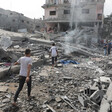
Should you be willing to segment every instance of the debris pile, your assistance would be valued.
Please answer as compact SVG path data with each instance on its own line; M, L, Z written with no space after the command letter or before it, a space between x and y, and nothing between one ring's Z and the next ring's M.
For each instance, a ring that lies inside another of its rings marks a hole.
M68 54L64 54L64 43L60 41L62 38L55 40L57 44L56 44L59 52L58 63L56 67L52 68L51 65L51 60L48 53L49 50L53 41L37 38L39 37L31 36L22 42L25 36L18 38L10 36L12 41L12 45L5 51L1 48L0 53L1 51L1 59L7 56L10 60L9 64L5 59L0 66L0 69L7 69L5 73L5 79L4 77L0 78L0 111L3 112L80 112L105 112L107 111L102 111L105 103L106 103L105 110L109 110L111 106L110 103L111 95L108 93L111 89L111 85L112 74L111 70L112 64L112 60L111 56L103 56L102 53L104 52L91 48L87 48L86 46L69 44L69 47L74 49L73 52L69 52ZM33 64L31 72L32 76L32 91L31 96L32 94L31 100L27 100L27 88L26 84L21 92L17 101L19 107L14 108L11 104L13 101L14 95L18 86L19 79L18 72L20 67L14 68L10 65L20 57L24 55L24 51L26 48L30 48L32 54ZM14 59L12 62L11 58ZM7 76L6 74L11 74ZM81 34L79 37L83 35Z

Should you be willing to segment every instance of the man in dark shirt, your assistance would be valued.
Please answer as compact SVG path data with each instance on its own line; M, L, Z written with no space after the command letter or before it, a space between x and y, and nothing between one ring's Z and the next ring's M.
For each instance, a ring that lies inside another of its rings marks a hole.
M110 55L111 47L111 41L108 41L108 46L107 47L108 51L108 55Z

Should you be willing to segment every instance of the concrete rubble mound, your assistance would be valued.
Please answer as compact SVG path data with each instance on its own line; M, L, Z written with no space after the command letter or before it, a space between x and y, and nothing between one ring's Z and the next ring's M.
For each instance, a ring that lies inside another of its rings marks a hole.
M12 43L11 38L6 36L1 36L0 43L1 46L4 50L8 50L6 49L12 45Z
M66 42L62 41L63 36L61 34L61 33L56 36L62 36L62 37L56 39L56 37L51 39L46 40L46 38L41 38L41 36L37 37L34 35L27 34L23 34L20 36L16 36L20 34L13 34L11 31L8 35L11 39L12 43L10 47L8 47L6 52L2 47L0 50L0 62L1 60L0 67L0 112L109 112L111 109L111 103L112 97L111 99L112 77L112 73L111 69L112 65L112 59L111 55L107 56L103 56L103 49L97 46L97 44L95 48L83 44L79 45L78 43L74 44L67 41ZM18 107L13 107L11 102L13 102L13 98L18 86L19 78L19 72L20 66L11 66L19 57L23 56L26 48L30 48L32 55L33 63L31 71L32 77L32 92L31 101L27 100L27 88L26 83L21 92L17 101ZM53 42L55 42L59 52L57 67L52 68L51 64L51 60L49 56L49 50ZM75 35L75 38L83 35L84 31L82 30ZM68 45L69 51L67 54L65 51L65 46ZM90 34L91 30L86 30ZM65 35L65 39L67 34L62 34Z

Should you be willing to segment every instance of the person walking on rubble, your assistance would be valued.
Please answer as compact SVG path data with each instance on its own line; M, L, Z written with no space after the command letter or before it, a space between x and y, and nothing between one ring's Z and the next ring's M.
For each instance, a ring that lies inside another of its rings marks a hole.
M50 55L52 58L52 66L53 68L55 64L55 67L57 65L57 61L58 51L55 45L55 43L53 43L51 48L50 51Z
M108 55L110 55L112 45L111 47L111 41L109 39L107 48L108 50Z
M103 49L104 47L104 54L106 57L107 53L107 49L108 43L109 42L105 41L104 45Z
M16 92L14 97L14 101L13 105L16 106L17 106L16 102L19 94L22 89L26 80L28 88L28 99L30 99L31 89L31 78L30 74L32 62L32 60L30 56L31 56L31 50L30 49L26 49L25 52L25 56L20 58L17 62L14 63L14 65L20 64L20 68L19 79L19 86Z

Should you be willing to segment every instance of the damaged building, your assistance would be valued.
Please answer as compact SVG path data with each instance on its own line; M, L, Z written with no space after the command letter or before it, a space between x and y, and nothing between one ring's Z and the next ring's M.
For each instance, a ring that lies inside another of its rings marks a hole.
M111 40L112 34L112 14L104 18L104 24L102 29L101 27L101 30L99 32L102 38L103 39L107 39Z
M15 32L19 30L20 31L22 31L18 29L24 29L24 31L33 32L34 30L38 30L42 28L40 27L43 27L43 25L39 23L42 23L43 20L39 19L41 20L37 19L32 19L25 16L21 13L16 12L8 10L3 10L5 9L0 8L0 28L3 29L10 31L15 31Z
M47 30L53 29L55 32L55 30L60 31L64 31L68 30L72 25L74 27L76 23L86 25L92 26L99 25L101 26L103 22L103 12L105 0L74 0L76 1L68 0L46 0L46 3L42 6L45 10L45 15L44 20L46 24Z

